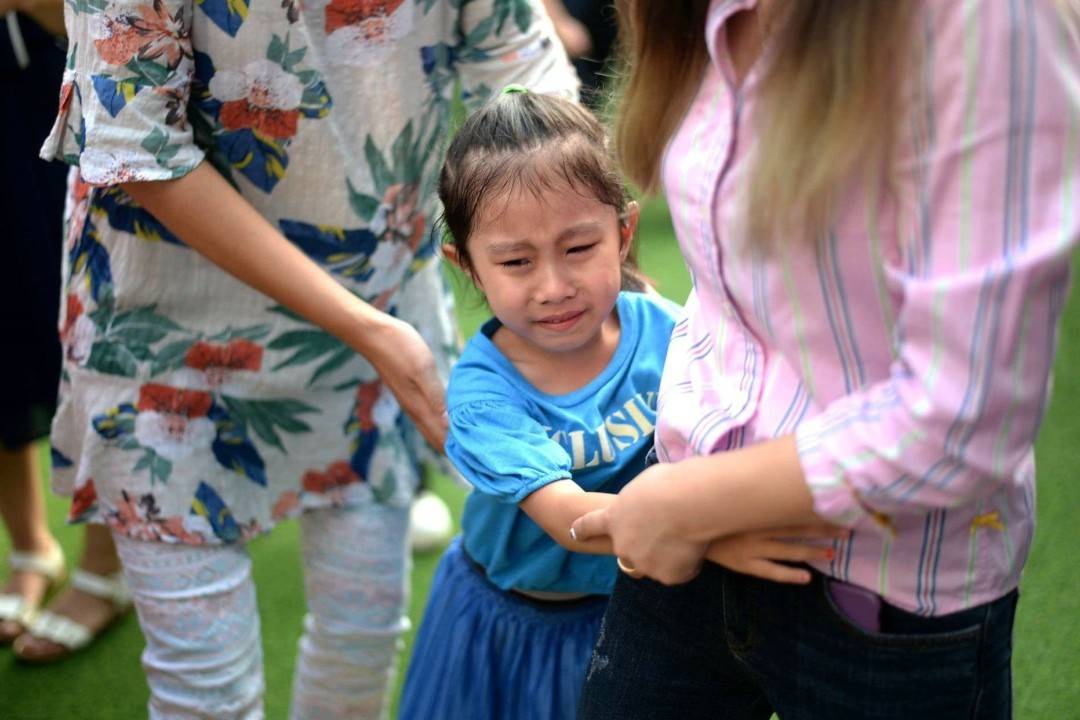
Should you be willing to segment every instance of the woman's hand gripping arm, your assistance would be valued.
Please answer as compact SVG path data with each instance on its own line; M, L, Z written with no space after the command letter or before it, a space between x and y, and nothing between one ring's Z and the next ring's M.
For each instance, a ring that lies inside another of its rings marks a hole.
M622 490L609 507L582 516L573 523L575 537L591 542L607 535L617 555L638 573L670 585L685 582L697 575L704 560L712 560L740 572L782 582L807 582L807 571L783 566L775 561L798 562L828 559L829 549L797 542L794 538L827 538L840 536L846 531L826 525L812 511L812 500L799 464L793 436L789 436L728 452L649 467Z

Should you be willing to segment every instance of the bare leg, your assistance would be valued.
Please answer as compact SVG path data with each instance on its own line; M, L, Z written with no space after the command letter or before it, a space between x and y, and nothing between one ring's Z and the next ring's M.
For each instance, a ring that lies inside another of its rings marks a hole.
M0 514L16 551L31 553L42 553L50 551L57 543L47 526L43 493L39 479L38 455L34 444L30 443L17 450L0 449ZM34 606L41 602L49 586L49 579L37 573L19 571L13 572L0 593L19 595ZM12 621L2 621L0 625L0 638L9 640L21 632L21 625Z

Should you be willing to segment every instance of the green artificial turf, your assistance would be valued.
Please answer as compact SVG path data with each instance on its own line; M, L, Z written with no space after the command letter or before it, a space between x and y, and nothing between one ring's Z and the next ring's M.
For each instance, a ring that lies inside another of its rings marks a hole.
M1080 718L1080 584L1072 564L1080 547L1080 526L1071 515L1080 508L1080 484L1074 475L1080 466L1080 414L1073 404L1080 395L1080 300L1073 298L1066 311L1052 401L1036 451L1039 468L1038 527L1035 543L1022 584L1014 655L1016 715L1019 720ZM10 650L0 649L0 720L107 720L145 717L147 692L139 664L142 640L135 618L129 617L107 632L93 647L55 666L32 668L15 664ZM251 544L263 633L267 717L274 720L287 717L292 672L303 607L297 524L287 523ZM639 262L664 294L681 301L688 290L688 279L663 206L656 202L644 211L639 231ZM420 618L438 556L434 554L415 557L410 615L415 625ZM63 525L67 500L49 497L49 519L70 559L76 557L82 540L78 529ZM464 333L471 334L485 313L475 293L466 293L458 302ZM464 493L442 478L435 478L434 485L459 517ZM406 636L402 661L406 663L413 632ZM0 558L8 551L7 536L0 537Z

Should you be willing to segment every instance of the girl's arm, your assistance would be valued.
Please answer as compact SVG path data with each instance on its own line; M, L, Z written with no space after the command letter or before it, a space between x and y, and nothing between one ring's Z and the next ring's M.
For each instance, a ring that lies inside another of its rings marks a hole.
M444 390L430 350L413 327L372 307L349 292L295 246L249 204L208 162L201 162L191 173L174 180L128 183L121 186L135 200L187 244L227 272L333 334L366 358L432 446L441 451L446 437Z
M562 547L570 551L592 554L613 554L610 538L602 535L586 539L576 539L568 530L574 520L582 515L609 507L617 496L607 493L587 492L569 478L548 484L532 493L519 503L519 507Z

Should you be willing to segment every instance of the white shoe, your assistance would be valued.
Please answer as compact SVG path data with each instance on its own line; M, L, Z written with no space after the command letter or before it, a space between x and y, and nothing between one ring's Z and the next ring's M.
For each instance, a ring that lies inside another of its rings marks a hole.
M410 542L414 552L427 552L441 548L450 540L453 532L453 524L449 508L438 495L423 489L412 502L410 513Z
M55 588L64 577L66 569L63 553L59 545L54 543L51 549L41 553L13 551L8 555L8 562L12 573L17 572L31 573L43 576L47 581L46 591ZM0 621L6 625L14 623L21 627L17 632L7 633L0 639L2 643L12 642L29 624L40 610L38 604L29 602L18 594L0 594Z
M71 572L70 586L88 595L109 601L112 605L113 614L103 625L95 630L87 627L65 616L45 610L37 612L29 624L25 633L15 640L13 649L17 659L23 662L35 664L50 663L64 658L90 644L93 639L116 621L131 607L132 599L122 571L106 576L99 575L77 568ZM44 653L33 651L33 638L47 640L55 645L57 649Z

